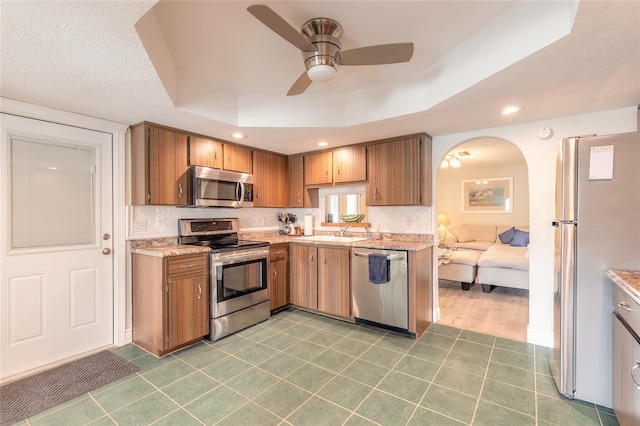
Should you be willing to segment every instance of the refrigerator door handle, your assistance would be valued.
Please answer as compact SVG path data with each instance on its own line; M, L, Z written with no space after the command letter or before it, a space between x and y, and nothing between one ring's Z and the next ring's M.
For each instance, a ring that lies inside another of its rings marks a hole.
M556 221L552 221L551 225L557 228L561 226L559 225L573 225L577 226L577 221L575 220L560 220Z

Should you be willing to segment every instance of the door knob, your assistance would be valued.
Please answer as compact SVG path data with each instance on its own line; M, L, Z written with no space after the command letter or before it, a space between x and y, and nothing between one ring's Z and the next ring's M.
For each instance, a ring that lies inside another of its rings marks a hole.
M111 237L112 236L108 233L105 233L103 236L103 240L109 240Z
M109 248L104 248L102 251L102 252L104 255L108 255L111 254L112 250Z

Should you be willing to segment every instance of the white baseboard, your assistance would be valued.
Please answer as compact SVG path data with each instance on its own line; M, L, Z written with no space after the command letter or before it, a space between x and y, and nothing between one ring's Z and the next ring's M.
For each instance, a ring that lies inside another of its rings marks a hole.
M441 312L439 307L437 307L433 312L433 322L435 323L439 322L439 321L441 317Z
M548 332L534 329L529 326L527 328L527 342L533 344L551 348L554 347L554 338L553 333Z

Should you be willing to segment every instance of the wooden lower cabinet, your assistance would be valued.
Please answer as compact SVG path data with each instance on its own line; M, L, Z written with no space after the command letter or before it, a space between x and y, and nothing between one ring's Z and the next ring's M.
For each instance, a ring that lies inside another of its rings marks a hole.
M640 424L640 390L636 384L636 382L640 383L640 372L636 371L638 363L640 359L640 344L626 328L618 318L613 313L612 318L613 335L612 339L613 389L612 402L614 411L620 426L630 426Z
M133 342L156 356L160 356L200 340L209 333L209 310L208 253L162 257L134 253L132 257L132 273L133 293L132 297L133 331Z
M291 249L291 275L290 284L291 288L290 295L291 303L304 308L317 309L317 247L304 245L292 244Z
M321 247L293 244L291 248L291 303L301 307L316 310L323 313L343 317L350 317L351 313L350 298L350 250L346 248L328 247Z
M270 305L270 309L274 311L286 306L290 303L289 268L289 244L277 244L270 247L270 272L269 283Z

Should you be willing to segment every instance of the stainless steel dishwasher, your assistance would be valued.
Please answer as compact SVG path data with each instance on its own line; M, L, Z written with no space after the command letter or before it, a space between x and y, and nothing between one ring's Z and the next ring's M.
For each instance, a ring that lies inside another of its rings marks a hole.
M380 327L409 334L408 329L408 285L407 264L408 260L407 251L357 248L352 248L352 292L353 314L356 322ZM388 282L381 284L374 284L369 281L369 254L381 254L386 255L389 278Z

